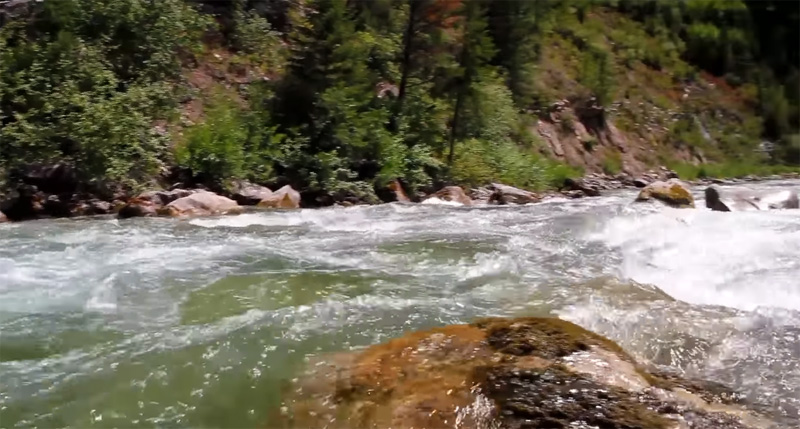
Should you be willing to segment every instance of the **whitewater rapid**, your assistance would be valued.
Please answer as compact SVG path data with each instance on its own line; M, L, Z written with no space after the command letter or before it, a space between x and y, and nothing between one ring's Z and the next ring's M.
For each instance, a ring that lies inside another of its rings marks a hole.
M726 384L740 391L754 405L789 422L800 420L800 211L721 213L706 210L698 192L698 210L678 210L652 204L632 204L634 193L623 191L599 198L549 201L533 205L509 207L466 207L405 204L276 212L250 212L237 216L186 220L105 218L52 220L0 225L0 421L4 427L179 426L228 427L265 426L280 408L284 389L310 356L378 343L410 330L472 320L484 316L558 315L613 338L633 354L656 364ZM797 181L755 184L761 189L800 189Z

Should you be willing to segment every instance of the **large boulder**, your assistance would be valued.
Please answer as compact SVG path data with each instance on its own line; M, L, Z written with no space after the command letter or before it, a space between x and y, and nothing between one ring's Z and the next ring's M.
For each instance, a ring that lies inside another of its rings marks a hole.
M201 191L178 199L170 203L158 210L158 214L174 217L203 216L231 214L236 214L241 212L241 207L233 200L223 196L207 191Z
M425 201L432 202L437 200L443 202L455 203L467 206L472 205L472 200L466 194L462 188L457 186L446 186L428 197Z
M706 207L714 211L721 211L725 212L734 211L745 211L779 209L795 209L800 208L800 203L797 192L791 190L787 190L768 192L758 192L748 189L741 188L728 190L712 185L705 189L705 197Z
M493 183L490 187L493 191L489 198L488 202L491 203L504 205L507 204L524 204L535 203L541 201L541 197L535 193L527 191L510 186L497 183Z
M291 427L370 428L591 428L699 428L738 429L769 426L769 422L741 406L730 403L731 392L721 387L651 370L640 364L615 343L569 322L552 318L490 318L468 325L455 325L409 334L360 352L320 356L310 363L308 372L295 381L284 418Z
M258 207L267 208L296 209L300 209L301 198L300 193L288 185L286 185L277 190L267 197L263 199L258 203Z
M269 198L273 193L269 188L251 183L246 181L238 181L233 184L231 195L234 200L241 205L256 205L263 200Z
M657 200L662 202L671 207L680 208L694 208L694 199L691 193L683 183L677 179L671 179L665 182L661 180L650 184L643 188L637 196L636 201L642 202L643 201Z

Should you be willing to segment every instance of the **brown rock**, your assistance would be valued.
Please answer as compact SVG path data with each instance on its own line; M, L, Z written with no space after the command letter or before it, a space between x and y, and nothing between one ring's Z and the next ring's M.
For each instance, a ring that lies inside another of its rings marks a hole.
M569 428L580 420L586 427L670 429L680 427L735 429L759 427L768 422L742 407L723 403L728 392L705 391L704 384L648 371L615 343L569 322L551 318L491 318L468 325L454 325L409 334L358 353L319 357L319 362L311 362L308 373L297 381L287 402L291 427L372 428L519 428L528 427Z
M1 212L0 213L0 223L2 223L9 222L8 218Z
M437 198L443 201L456 202L466 206L472 205L472 201L466 194L462 188L457 186L448 186L443 188L435 193L429 196L428 198Z
M123 219L135 217L149 217L158 215L157 210L162 207L154 203L148 198L135 197L130 200L123 206L117 212L119 218Z
M233 189L231 195L234 200L241 205L256 205L263 200L270 197L272 195L272 191L267 187L256 185L246 181L238 181L233 184Z
M489 203L502 204L524 204L535 203L541 201L541 197L531 192L506 185L496 183L491 185L493 192L489 199Z
M665 182L661 181L654 182L642 189L636 199L637 202L656 200L660 201L672 207L679 208L695 208L694 199L691 193L683 183L676 179L671 179Z
M272 193L270 196L262 200L258 203L258 207L267 208L296 209L299 209L301 198L299 193L290 186L286 185Z
M241 212L241 207L233 200L208 191L201 191L178 199L168 204L158 211L159 214L174 217L201 216L205 216L229 214L237 214Z
M411 202L411 200L406 194L398 180L393 180L388 186L389 190L394 193L395 201L400 202Z

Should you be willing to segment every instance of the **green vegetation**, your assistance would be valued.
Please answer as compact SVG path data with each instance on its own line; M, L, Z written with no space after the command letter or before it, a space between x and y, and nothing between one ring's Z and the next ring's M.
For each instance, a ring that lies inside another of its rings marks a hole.
M656 145L667 162L675 149L702 154L713 164L693 170L679 164L685 175L737 174L744 165L776 172L783 163L800 163L800 74L798 70L798 11L781 1L695 0L664 2L637 0L571 0L562 2L477 0L311 0L303 2L180 0L78 0L30 2L0 27L0 184L15 185L16 171L34 163L64 161L74 165L84 184L134 187L149 183L174 166L188 170L197 183L220 184L237 177L263 183L289 183L305 192L375 200L375 190L398 177L412 191L447 182L478 186L494 180L534 190L553 186L579 171L546 158L533 128L533 112L545 112L555 100L595 101L607 117ZM623 169L619 153L609 153L594 140L581 141L586 151L604 155L603 170L613 175ZM763 137L778 143L771 158L760 160L753 150ZM677 91L685 87L703 91L683 103ZM668 130L652 138L642 125Z
M800 173L800 167L785 165L772 165L760 163L732 162L719 163L696 165L684 163L677 163L669 164L669 167L677 173L681 179L688 180L695 180L699 178L740 178L753 175L754 176L763 177L780 174L791 173Z

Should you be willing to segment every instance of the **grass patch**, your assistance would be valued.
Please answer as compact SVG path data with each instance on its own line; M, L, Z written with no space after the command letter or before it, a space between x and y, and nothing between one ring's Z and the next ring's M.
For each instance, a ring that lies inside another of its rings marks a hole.
M800 173L800 166L794 166L778 165L742 162L725 162L719 163L695 165L684 163L672 163L668 166L677 173L681 179L688 180L693 180L705 178L739 178L751 175L764 177L763 176L791 173Z

